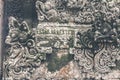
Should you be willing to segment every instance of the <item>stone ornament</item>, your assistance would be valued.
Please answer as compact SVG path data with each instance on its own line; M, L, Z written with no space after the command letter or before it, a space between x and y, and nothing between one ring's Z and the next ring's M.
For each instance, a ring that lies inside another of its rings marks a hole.
M38 17L39 24L34 28L30 28L27 22L25 21L19 22L15 17L11 16L8 18L9 22L8 21L9 30L8 34L6 37L5 43L8 45L7 51L8 55L7 54L4 64L3 62L4 70L5 70L4 77L13 80L83 80L88 77L91 80L100 80L104 79L106 75L110 73L113 69L111 69L117 66L116 61L120 61L120 37L119 20L120 6L116 4L120 3L116 1L102 0L44 0L37 0L36 3L36 10ZM49 63L50 65L49 61L54 62L53 58L62 65L62 62L59 61L63 59L67 61L68 61L67 65L56 67L57 65L53 64L50 66L54 67L49 70ZM47 56L53 56L53 54L58 57L56 58L52 57L49 60ZM52 72L51 70L55 70L53 69L57 68L59 69ZM65 58L68 54L67 58L70 58L70 61ZM73 55L73 58L68 57ZM75 74L74 72L76 72L76 76ZM110 79L106 79L104 80L108 80Z

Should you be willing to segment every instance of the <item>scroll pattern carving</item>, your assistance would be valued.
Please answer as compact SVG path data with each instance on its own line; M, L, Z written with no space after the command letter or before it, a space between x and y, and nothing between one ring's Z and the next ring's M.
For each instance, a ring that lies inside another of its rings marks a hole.
M27 23L26 21L20 22L13 17L9 17L9 30L8 35L5 42L8 46L7 51L7 55L4 64L5 75L3 76L6 78L16 79L21 80L21 79L36 80L46 80L44 79L51 80L60 80L65 79L69 80L69 76L62 77L60 77L65 75L62 75L58 77L57 75L62 73L66 74L68 70L68 66L64 68L61 69L59 73L57 71L52 73L48 70L47 65L48 65L46 60L47 56L51 54L56 50L60 49L58 50L64 49L65 54L74 55L74 57L72 61L77 65L79 69L77 70L81 73L88 73L93 72L103 74L109 73L112 69L112 68L117 66L115 62L120 60L120 41L119 16L119 7L114 5L116 4L114 3L107 3L107 1L103 2L102 0L95 0L91 1L85 0L45 0L47 1L42 0L38 0L36 3L36 7L38 16L39 24L46 22L54 22L53 26L55 22L58 22L57 27L59 27L64 23L68 23L70 22L75 24L72 26L74 29L71 37L71 35L60 36L60 38L53 37L49 36L50 40L55 39L53 43L50 42L50 44L46 46L52 45L52 47L48 47L42 48L40 42L39 45L36 41L36 37L37 39L38 37L36 33L37 32L36 28L30 28ZM92 26L86 31L80 31L80 27L84 24L86 25L90 24ZM82 78L77 78L73 77L70 79L75 79L79 80ZM49 27L53 29L55 27L48 25ZM46 31L42 32L45 33L50 34ZM43 43L48 43L47 41L43 41ZM42 27L43 30L43 26L40 25L40 29ZM43 72L46 76L42 76ZM40 69L40 72L35 71ZM65 27L66 31L69 29ZM74 26L78 25L78 27L77 28ZM48 28L44 26L45 30L46 29ZM55 35L57 35L58 32L57 31ZM66 32L64 32L60 34L64 34ZM62 52L61 50L57 53ZM45 70L47 73L44 73L44 71ZM72 42L72 46L70 46L71 44ZM44 39L47 40L47 38ZM51 32L52 34L52 29ZM61 38L64 37L63 39Z

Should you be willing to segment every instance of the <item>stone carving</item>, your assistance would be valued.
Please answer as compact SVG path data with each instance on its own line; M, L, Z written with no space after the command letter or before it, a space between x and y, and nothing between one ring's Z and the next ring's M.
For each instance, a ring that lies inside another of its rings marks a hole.
M119 20L119 6L114 4L116 3L114 2L109 2L105 0L50 0L37 0L36 3L36 7L38 16L38 20L40 21L37 27L35 28L30 28L27 23L26 21L20 22L13 17L9 17L9 24L8 22L9 31L5 41L8 47L7 55L4 64L5 75L4 76L5 78L18 79L39 80L37 79L43 80L47 79L48 80L67 80L71 79L74 80L74 79L78 80L86 78L86 73L90 75L90 73L95 75L96 74L106 74L111 72L112 68L116 67L117 66L116 61L120 61L120 32L119 25L120 27ZM57 67L56 66L60 64L62 59L66 60L66 66L65 63L60 65L60 69L53 70L55 69L52 69ZM71 74L74 74L74 72L77 72L77 77L76 75L72 76ZM70 57L69 56L74 56L69 60L65 59ZM52 59L48 57L46 56L53 56ZM54 72L50 71L50 69L55 71ZM41 70L38 73L37 70ZM47 61L51 61L52 62L47 62ZM53 68L51 68L52 65ZM52 23L49 22L54 22ZM71 65L72 67L69 66ZM94 77L96 76L91 76ZM99 80L101 79L100 77Z
M57 1L53 0L54 1L48 0L44 2L45 1L40 1L38 0L36 3L36 7L38 15L38 20L41 21L46 21L44 20L55 22L53 21L63 22L67 23L65 22L74 22L83 23L85 22L86 23L91 23L93 20L92 15L90 13L84 12L86 13L79 14L81 11L82 10L78 11L77 12L78 16L76 16L75 12L73 12L72 8L73 9L81 9L85 6L86 2L86 0L82 1L84 0L55 0ZM86 17L82 19L85 19L84 21L83 20L79 20L82 16L83 17L84 16ZM76 18L79 16L80 18ZM72 11L73 13L71 13ZM85 18L89 18L87 19ZM80 22L82 21L83 21L83 22ZM81 14L81 17L80 16Z
M112 17L118 17L120 12L119 7L120 6L115 6L115 2L111 1L95 0L52 0L54 1L48 0L44 1L38 0L36 3L36 7L38 15L38 20L44 22L46 22L47 19L48 23L50 20L50 22L69 23L69 22L83 24L92 24L95 19L97 14L95 13L99 11L100 11L104 13L106 15L109 13L112 15L110 16L111 15L106 16L107 17L105 18ZM52 5L50 4L51 2L52 4Z
M40 65L41 64L41 60L42 60L45 58L41 55L43 54L38 54L38 52L36 48L35 47L35 39L34 35L35 35L33 31L30 31L28 24L24 21L21 23L18 22L14 17L10 17L9 20L9 33L7 37L6 38L6 42L5 40L6 44L7 44L11 46L8 51L7 53L9 54L7 59L4 63L5 70L7 74L5 76L6 78L10 78L11 77L13 79L22 79L26 77L30 79L30 76L27 75L33 74L32 73L36 67ZM20 76L21 74L21 78Z
M74 54L75 56L74 55L74 60L78 61L78 65L81 67L83 67L83 72L88 72L92 70L93 66L94 66L92 56L93 58L92 54L90 57L90 54L88 50L83 50L85 49L82 50L78 49L80 50L75 50Z
M55 9L56 5L56 1L54 0L48 0L45 2L41 1L37 1L36 4L36 6L38 14L38 20L43 21L44 19L49 20L51 20L57 17L57 11Z

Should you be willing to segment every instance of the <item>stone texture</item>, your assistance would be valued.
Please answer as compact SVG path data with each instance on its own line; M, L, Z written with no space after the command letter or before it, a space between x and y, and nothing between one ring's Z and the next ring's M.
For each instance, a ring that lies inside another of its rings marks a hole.
M22 16L21 15L25 13L24 17L28 17L26 13L25 4L24 9L22 14L22 7L21 2L17 8L17 4L20 0L12 1L10 3L14 2L14 5L9 5L12 6L6 9L8 14L7 16L8 22L8 28L9 30L6 37L5 44L7 45L6 52L8 53L6 57L3 62L3 66L4 72L3 79L15 80L13 79L22 80L26 79L31 80L87 80L120 80L120 71L117 67L116 61L120 61L120 32L117 30L120 18L118 18L119 7L114 5L114 0L108 3L104 0L103 2L98 2L101 0L98 0L91 2L90 6L94 7L95 9L89 11L89 6L87 0L61 0L48 0L44 1L41 0L37 0L35 5L38 16L38 22L37 27L31 28L27 22L33 20L24 19L21 21ZM0 24L2 25L2 21L3 13L2 2L1 7ZM26 0L27 6L31 0ZM108 11L105 7L110 5ZM107 15L107 12L112 15ZM102 5L104 3L109 5ZM70 54L73 58L71 60ZM0 29L0 33L3 31ZM114 13L110 12L113 11ZM12 16L10 15L15 14ZM2 28L3 26L0 26Z
M4 6L3 0L0 0L0 56L2 56L2 41L3 43L2 38L2 33L3 27L2 29L3 25L3 4ZM2 77L2 66L0 66L0 80ZM2 65L2 58L0 58L0 65Z

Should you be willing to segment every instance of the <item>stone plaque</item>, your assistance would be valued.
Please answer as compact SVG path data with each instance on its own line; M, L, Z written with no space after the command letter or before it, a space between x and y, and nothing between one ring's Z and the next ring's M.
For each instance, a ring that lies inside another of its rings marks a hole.
M1 31L2 36L1 41L1 61L0 59L1 65L1 80L120 80L120 0L4 0L4 5L1 3L1 7L3 14L1 13Z

